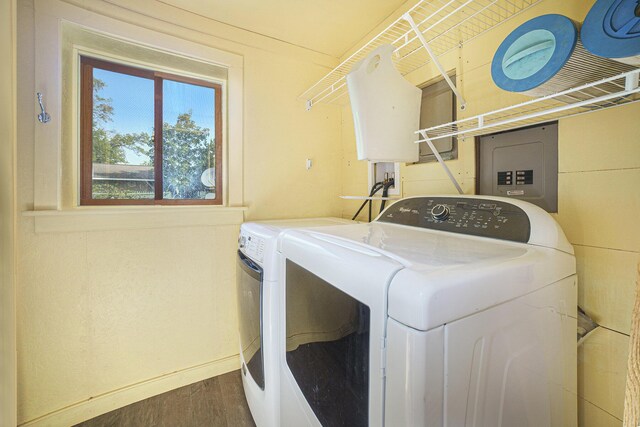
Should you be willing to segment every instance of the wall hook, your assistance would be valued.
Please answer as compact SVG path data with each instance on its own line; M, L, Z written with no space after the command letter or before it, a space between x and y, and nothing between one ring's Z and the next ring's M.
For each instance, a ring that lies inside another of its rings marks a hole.
M46 112L45 108L42 101L43 97L42 93L38 92L37 95L37 99L41 109L41 113L39 115L38 113L38 118L39 122L44 124L48 123L51 119L50 115Z

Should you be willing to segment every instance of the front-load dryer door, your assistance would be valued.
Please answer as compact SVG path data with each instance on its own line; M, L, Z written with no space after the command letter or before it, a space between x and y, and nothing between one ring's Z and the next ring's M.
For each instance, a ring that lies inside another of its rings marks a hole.
M284 343L280 359L283 372L281 413L283 426L319 425L344 426L381 426L384 406L384 336L386 317L386 299L387 287L392 277L402 266L398 263L363 245L317 233L291 231L285 234L281 243L282 266L284 273L284 327L281 331Z

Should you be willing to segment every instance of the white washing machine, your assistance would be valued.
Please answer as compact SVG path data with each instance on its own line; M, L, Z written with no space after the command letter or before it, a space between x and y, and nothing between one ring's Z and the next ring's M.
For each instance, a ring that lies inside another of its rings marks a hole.
M577 424L576 395L576 318L577 290L575 260L572 248L554 219L545 211L527 202L495 197L471 196L435 196L402 199L389 207L372 223L308 230L289 230L280 235L278 246L282 273L280 334L281 398L281 426L404 426L565 427Z
M241 225L239 240L237 277L241 372L245 395L254 420L259 427L279 426L279 371L277 356L278 304L278 272L276 260L276 238L285 229L305 227L333 226L345 224L354 224L355 222L338 218L313 218L309 219L281 220L245 223Z

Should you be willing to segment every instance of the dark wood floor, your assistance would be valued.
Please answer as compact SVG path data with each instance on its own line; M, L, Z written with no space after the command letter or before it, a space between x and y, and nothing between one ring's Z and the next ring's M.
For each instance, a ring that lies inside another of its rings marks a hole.
M113 411L79 424L75 427L145 427L149 426L186 427L234 427L255 426L245 399L239 370L192 384L130 405Z

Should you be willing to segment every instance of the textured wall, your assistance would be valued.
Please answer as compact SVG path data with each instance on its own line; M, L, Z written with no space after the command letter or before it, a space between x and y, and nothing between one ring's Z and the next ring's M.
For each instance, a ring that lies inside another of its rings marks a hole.
M18 296L19 422L43 425L68 425L149 396L238 367L237 354L235 283L235 254L238 230L242 215L233 224L208 225L187 215L173 214L171 224L129 229L128 223L118 227L117 215L111 216L109 230L91 228L91 212L79 231L65 221L67 231L36 232L34 222L65 217L63 211L44 218L20 215L18 223ZM104 2L98 0L77 2L82 9L106 16L242 56L244 63L244 147L243 154L245 219L339 215L340 109L323 106L308 114L297 96L336 61L305 50L236 29L226 34L216 22L175 9L158 1ZM27 0L19 2L19 89L18 210L29 213L34 201L34 126L34 94L40 83L35 79L34 3ZM305 159L314 159L313 169L306 171Z
M0 425L12 426L16 424L16 410L17 406L16 389L16 333L15 310L15 177L15 141L16 95L15 49L16 35L16 0L1 0L0 5L0 56L3 60L0 66L0 268Z
M579 280L579 303L592 318L602 326L579 347L578 362L578 392L580 397L579 414L583 426L620 426L623 415L624 396L631 317L635 292L635 272L640 256L640 228L637 222L637 214L640 210L640 138L640 124L635 120L640 114L640 105L637 104L572 118L560 122L559 149L559 210L557 218L575 249ZM602 215L603 209L611 209L611 215Z

